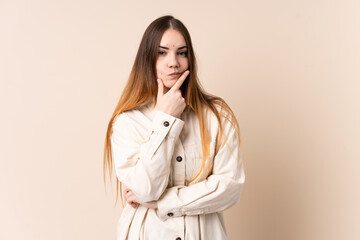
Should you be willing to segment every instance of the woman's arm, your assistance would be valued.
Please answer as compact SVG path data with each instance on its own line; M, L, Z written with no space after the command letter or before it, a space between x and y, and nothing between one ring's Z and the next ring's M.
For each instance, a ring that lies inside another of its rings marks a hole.
M186 105L181 93L180 88L190 71L185 71L179 78L170 90L166 92L162 80L158 78L158 91L155 114L149 133L148 140L144 143L138 141L135 136L139 135L138 131L144 131L144 129L137 129L135 122L138 121L138 118L128 118L126 113L121 114L116 121L113 127L113 133L111 139L114 160L116 172L119 181L125 184L136 196L140 202L147 202L157 200L161 195L168 184L168 180L170 171L171 158L174 150L174 146L178 138L183 127L184 123L179 117L183 111Z
M167 187L170 170L171 159L174 149L175 144L179 136L184 124L182 120L157 110L155 110L155 114L146 138L145 143L139 135L144 134L137 131L143 131L137 127L137 118L131 118L125 113L121 114L115 122L113 126L113 133L111 137L112 151L116 174L118 179L135 194L140 202L147 202L157 200Z
M241 151L237 134L234 128L229 123L224 125L223 129L225 138L227 136L226 144L222 145L214 158L213 173L205 180L189 186L177 186L166 189L163 194L157 202L157 213L162 220L177 216L205 214L222 211L230 207L239 201L245 179L245 175L241 155Z

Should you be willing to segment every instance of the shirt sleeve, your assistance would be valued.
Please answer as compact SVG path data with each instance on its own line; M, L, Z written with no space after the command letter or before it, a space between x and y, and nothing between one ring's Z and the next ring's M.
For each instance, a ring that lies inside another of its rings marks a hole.
M138 133L142 130L139 126L144 126L144 124L139 124L141 120L129 116L125 113L121 114L113 124L113 132L111 136L112 151L112 155L116 174L119 181L132 190L140 202L145 202L157 200L167 187L170 171L171 157L173 153L176 140L179 136L184 124L182 120L174 117L163 112L156 110L150 129L144 129L147 133L145 138L139 136L144 136L144 133Z
M213 172L207 179L189 186L176 186L166 189L163 194L157 202L158 206L157 213L160 219L164 221L171 217L177 217L185 215L196 215L224 211L239 201L245 179L245 175L243 165L241 148L239 142L235 129L229 124L223 127L224 133L227 138L226 143L222 145L214 158Z

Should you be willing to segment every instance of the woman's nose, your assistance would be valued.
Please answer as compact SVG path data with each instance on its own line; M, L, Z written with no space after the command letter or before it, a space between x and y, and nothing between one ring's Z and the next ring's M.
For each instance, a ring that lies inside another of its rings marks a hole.
M169 54L168 65L170 68L175 68L179 67L179 63L177 58L175 54Z

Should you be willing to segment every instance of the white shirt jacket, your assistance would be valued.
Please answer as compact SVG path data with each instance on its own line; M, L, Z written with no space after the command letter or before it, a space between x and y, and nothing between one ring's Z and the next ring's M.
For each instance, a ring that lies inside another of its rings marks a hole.
M141 205L135 208L126 203L118 223L117 234L117 240L161 240L165 239L184 240L222 240L228 239L226 232L223 215L223 211L234 205L239 201L245 179L241 150L236 131L228 120L222 118L223 132L227 144L221 145L215 156L216 137L218 133L218 122L215 116L211 111L207 110L205 116L211 139L210 148L210 157L213 167L211 175L200 181L187 186L188 182L195 177L201 167L202 161L202 152L198 118L194 112L184 112L180 119L167 114L149 106L144 106L137 109L122 113L115 121L111 138L114 166L118 180L131 189L141 202L145 202L157 200L158 209L149 209Z

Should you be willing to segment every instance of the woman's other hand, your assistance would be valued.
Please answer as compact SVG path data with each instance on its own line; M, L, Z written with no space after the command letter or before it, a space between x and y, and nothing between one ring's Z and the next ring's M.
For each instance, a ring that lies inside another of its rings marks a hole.
M138 204L136 201L132 201L136 198L135 196L129 188L125 187L124 189L124 193L125 201L129 203L127 204L129 204L134 208L136 208Z
M157 79L158 83L158 89L157 102L156 107L158 110L173 116L177 118L180 118L181 113L183 112L186 106L185 100L182 95L181 92L180 88L182 84L185 80L189 73L189 69L182 74L174 85L167 92L161 79Z
M155 201L143 203L140 203L134 193L129 188L125 187L124 189L124 193L125 199L133 208L136 208L139 204L144 206L145 207L153 209L157 209L157 202Z

